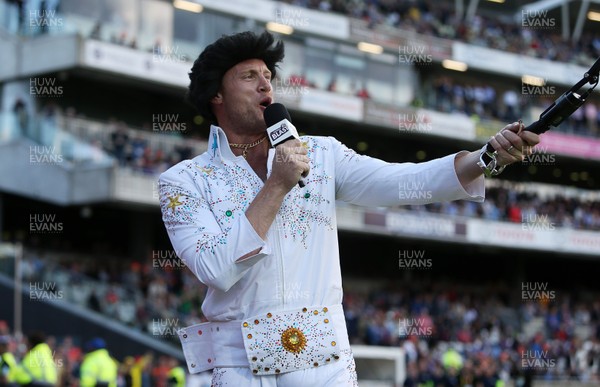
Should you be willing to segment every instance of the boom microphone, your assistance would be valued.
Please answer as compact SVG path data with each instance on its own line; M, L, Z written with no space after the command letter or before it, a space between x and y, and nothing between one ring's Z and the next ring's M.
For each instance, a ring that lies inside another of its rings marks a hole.
M589 71L585 73L582 79L578 82L569 90L563 94L557 99L540 115L539 119L528 126L523 129L540 135L553 127L556 127L569 117L579 108L584 104L590 94L598 84L600 71L600 58L598 58L592 66ZM492 145L488 142L486 148L487 153L492 153L495 151ZM582 93L577 92L586 84L592 85L589 89Z
M291 139L299 139L298 133L295 127L292 125L289 113L284 105L279 103L273 103L266 107L264 114L264 119L267 126L267 135L272 146L274 147ZM298 183L299 187L304 188L305 184L301 178Z

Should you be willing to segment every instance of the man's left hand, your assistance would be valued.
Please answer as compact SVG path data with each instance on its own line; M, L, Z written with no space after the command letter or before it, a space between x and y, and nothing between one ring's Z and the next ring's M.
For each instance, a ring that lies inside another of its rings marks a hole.
M540 139L538 134L524 130L525 126L519 121L506 126L490 139L490 143L497 152L497 160L499 166L508 165L517 162L523 161L525 157L533 153L533 147L539 143Z

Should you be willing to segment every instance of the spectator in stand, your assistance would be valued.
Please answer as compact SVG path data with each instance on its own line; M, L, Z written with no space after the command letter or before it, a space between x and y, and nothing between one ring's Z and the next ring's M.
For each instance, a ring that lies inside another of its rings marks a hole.
M102 34L102 25L101 21L96 21L96 22L93 27L91 32L90 33L90 39L99 40L101 40Z
M453 90L451 80L447 77L440 77L433 81L435 101L434 105L436 109L443 112L447 112L451 111L452 102L452 92Z
M512 202L509 204L508 213L508 220L515 223L522 223L523 221L522 215L521 212L521 208L515 203L517 202Z
M101 311L100 301L95 289L90 294L90 295L87 302L87 306L94 311L98 312L102 312Z
M568 120L571 125L571 126L573 133L578 134L583 134L585 131L585 121L584 112L585 108L583 109L578 109L574 112L571 115Z
M76 365L80 363L81 357L81 353L79 349L73 345L72 338L69 336L66 336L59 345L49 343L54 351L53 355L55 363L59 365L59 378L61 385L65 385L69 386L75 383L78 378L78 375L74 375Z
M336 82L335 78L332 78L327 87L327 91L334 92L336 92L336 87L337 89Z
M18 367L14 377L17 384L22 386L26 385L31 387L40 386L56 385L58 381L58 369L53 357L51 348L46 342L45 335L41 332L33 332L27 336L27 352Z
M364 86L356 93L356 97L357 96L364 99L371 99L370 94L367 89L366 86L362 85Z
M29 132L29 114L27 110L27 107L24 101L20 98L16 100L16 101L13 107L13 111L16 117L18 126L21 134L23 135L27 135L31 136L33 134Z
M180 365L178 360L172 357L168 361L168 365L169 369L167 377L167 387L185 387L186 381L185 373L184 369Z
M159 356L157 364L153 367L151 372L153 384L153 387L167 387L167 376L170 368L168 363L169 359L167 356Z
M596 103L593 101L588 101L584 106L584 113L586 120L586 127L592 136L597 137L598 133L598 124L597 119L599 112Z
M416 362L408 362L406 366L406 372L407 374L403 384L404 387L418 387L420 386L419 381L419 371L417 367Z
M81 365L80 372L81 376L80 381L80 387L117 387L118 364L110 355L106 348L106 344L103 338L96 337L90 340L85 347L87 353Z
M10 341L10 337L7 335L2 335L0 338L0 386L6 386L15 385L12 383L16 382L15 374L17 373L18 365L13 353L9 349Z
M119 165L124 166L126 163L126 153L127 145L129 141L129 136L126 127L123 123L118 123L115 131L111 135L111 145L113 152L119 163Z
M503 95L503 101L505 109L504 118L506 120L516 120L520 117L519 106L518 95L514 90L510 90L505 91Z

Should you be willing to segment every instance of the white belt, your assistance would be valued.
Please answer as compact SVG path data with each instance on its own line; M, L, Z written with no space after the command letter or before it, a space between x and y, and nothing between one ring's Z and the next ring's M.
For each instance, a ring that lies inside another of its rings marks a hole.
M330 307L314 306L285 311L268 313L250 317L244 320L202 323L183 328L179 331L179 335L189 372L193 374L219 367L250 367L255 375L277 374L305 368L320 366L338 360L340 351L350 348L342 305L335 305ZM304 359L309 359L311 363L301 364Z

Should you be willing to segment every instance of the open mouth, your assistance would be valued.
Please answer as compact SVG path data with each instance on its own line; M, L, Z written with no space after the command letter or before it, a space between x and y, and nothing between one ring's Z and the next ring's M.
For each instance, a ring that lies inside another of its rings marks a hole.
M272 103L272 99L269 97L262 99L259 105L264 108L265 108L271 104Z

